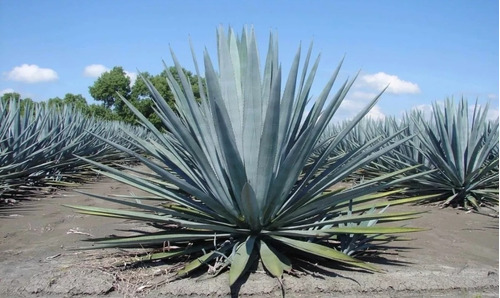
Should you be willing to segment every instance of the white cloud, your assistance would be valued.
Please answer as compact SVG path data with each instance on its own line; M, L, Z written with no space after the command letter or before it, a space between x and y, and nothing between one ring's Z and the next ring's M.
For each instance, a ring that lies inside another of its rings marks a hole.
M429 104L423 104L421 105L414 106L410 109L414 110L418 110L424 113L425 114L431 114L433 111L433 106Z
M367 106L372 99L376 97L377 93L359 91L355 91L350 93L346 99L342 103L339 108L338 114L339 120L348 119L355 117L359 112ZM385 114L384 114L379 106L375 105L365 116L367 118L377 119L381 119L385 118Z
M15 90L10 88L8 88L6 89L0 90L0 96L5 94L7 93L11 93L15 92Z
M382 112L381 108L377 105L375 105L366 115L366 116L364 117L373 119L378 120L380 120L385 118L385 114Z
M496 94L490 93L492 94L487 94L487 98L491 100L497 100L498 98L498 94Z
M350 115L351 116L353 116L362 109L365 105L365 103L350 99L344 99L341 104L339 108L339 110Z
M500 110L489 107L487 112L486 115L486 119L489 120L493 121L497 119L499 116L499 111ZM474 112L475 106L474 104L470 104L468 109L469 115L471 118ZM484 106L480 105L478 105L478 108L482 110L484 110Z
M375 74L368 74L361 76L360 80L363 85L374 88L379 91L383 90L388 84L389 86L386 92L395 94L412 93L419 93L420 89L418 85L414 83L407 81L401 80L398 76L387 74L383 72L379 72Z
M5 88L7 89L0 90L0 96L3 96L4 94L11 93L15 93L20 94L20 97L24 99L25 98L29 98L34 99L37 97L36 94L35 94L28 92L21 91L12 89L13 88Z
M130 86L133 86L136 80L138 75L134 72L130 72L125 70L125 73L128 78L129 76L130 82Z
M497 119L498 117L499 119L499 110L497 109L489 109L487 113L487 114L486 118L493 121Z
M98 77L103 73L109 71L109 69L103 65L101 64L93 64L85 67L84 70L83 75L87 77Z
M422 117L423 115L424 119L429 120L433 117L434 109L434 108L433 104L422 104L420 105L418 105L411 107L411 110L417 110L422 112ZM436 101L434 104L438 104L437 105L441 110L444 106L444 102L442 101Z
M351 93L349 97L353 99L366 101L367 102L370 100L374 99L378 94L377 93L360 91L355 91Z
M96 78L100 76L104 73L109 71L111 70L107 67L101 64L91 64L93 65L89 65L84 68L83 75L87 77L94 77ZM130 81L131 81L130 86L132 86L135 82L137 78L137 73L124 70L126 76L129 77Z
M23 82L30 83L44 82L57 80L58 76L56 72L49 68L40 68L39 66L32 64L22 64L21 66L17 66L7 73L7 79L10 80Z
M414 110L418 110L422 112L424 119L431 119L434 110L433 105L429 104L423 104L421 105L414 106L410 109ZM499 116L499 110L490 107L485 117L489 120L496 120ZM468 110L469 121L470 120L472 120L473 113L474 111L475 105L469 105ZM444 106L444 102L438 100L437 105L442 109ZM479 107L480 109L484 109L483 108L480 104Z
M376 97L376 93L360 91L355 91L353 92L348 94L347 98L343 100L343 101L339 109L343 110L348 111L354 115L358 112L362 110L370 101L371 100Z

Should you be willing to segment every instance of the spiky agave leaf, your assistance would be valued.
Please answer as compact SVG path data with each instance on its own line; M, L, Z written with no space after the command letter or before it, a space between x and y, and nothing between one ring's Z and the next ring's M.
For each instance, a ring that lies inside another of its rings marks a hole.
M263 73L260 67L254 30L246 28L239 38L230 28L228 35L221 27L218 31L218 72L213 65L208 53L204 53L205 84L199 80L201 103L195 97L178 61L172 52L172 57L179 74L180 83L167 71L167 81L174 95L179 114L174 113L150 82L145 80L155 100L155 110L168 132L164 134L157 129L126 100L122 99L157 139L153 140L133 138L132 143L155 158L148 159L119 144L107 141L124 152L134 155L153 172L144 176L134 175L89 161L100 167L103 174L148 192L170 203L155 208L142 202L122 201L125 205L141 209L135 212L92 207L72 206L82 212L90 214L155 222L161 231L145 236L115 238L100 241L96 247L162 246L167 241L181 247L203 247L196 259L181 271L181 276L223 255L226 259L223 268L231 261L230 284L234 283L259 256L267 270L276 277L291 269L286 253L290 249L369 270L377 270L374 266L355 259L340 251L332 239L343 234L389 234L418 231L410 228L340 227L347 222L360 223L368 219L385 221L409 219L415 215L410 213L384 213L362 214L371 200L379 200L378 191L410 177L392 179L411 168L386 175L350 189L324 192L329 188L372 160L405 142L408 138L395 139L396 133L350 151L333 162L329 162L329 158L345 136L375 104L380 95L375 98L326 145L318 150L317 143L355 80L346 80L331 97L330 92L336 80L341 65L335 71L323 90L308 110L311 87L318 67L319 57L308 72L311 51L309 47L302 71L299 71L301 49L296 52L286 83L282 86L276 37L272 34ZM360 208L347 217L347 203ZM196 58L193 53L194 63L199 76Z

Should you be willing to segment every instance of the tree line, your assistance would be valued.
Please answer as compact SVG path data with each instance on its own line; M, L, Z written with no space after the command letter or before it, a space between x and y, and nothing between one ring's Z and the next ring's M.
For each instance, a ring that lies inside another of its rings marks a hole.
M1 100L6 101L12 99L20 100L22 110L27 105L45 105L57 109L62 109L63 106L70 105L81 112L85 115L105 120L115 120L133 124L136 122L136 117L125 104L123 101L118 98L117 92L129 101L146 117L157 127L162 128L161 120L154 111L154 105L148 88L143 80L139 77L132 85L130 79L126 74L122 67L117 66L109 71L103 73L89 88L89 93L96 102L92 104L88 104L84 96L77 94L68 93L62 98L56 97L40 102L35 102L30 98L21 98L21 94L14 92L2 94ZM175 67L171 67L154 76L147 72L141 73L142 76L149 80L175 112L174 97L167 83L166 76L166 71L170 71L179 82L179 77ZM187 70L183 70L190 81L195 96L199 97L198 77Z

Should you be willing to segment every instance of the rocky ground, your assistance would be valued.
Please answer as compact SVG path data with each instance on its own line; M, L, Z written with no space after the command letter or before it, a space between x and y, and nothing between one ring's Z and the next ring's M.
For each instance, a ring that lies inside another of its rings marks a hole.
M228 275L223 274L215 278L193 277L175 281L167 280L174 270L182 265L182 259L158 266L130 268L126 270L116 264L132 259L135 253L115 250L97 251L82 251L73 249L89 245L84 239L125 233L125 230L146 228L144 223L81 215L61 205L66 204L109 206L114 205L68 190L56 192L49 197L24 203L0 215L0 297L76 297L80 296L103 297L201 297L228 296L281 297L280 284L258 267L231 293L228 286ZM288 297L499 297L499 218L452 209L440 209L435 206L404 206L397 209L428 211L419 218L409 221L409 226L422 227L430 230L410 235L415 240L391 245L381 259L376 260L384 273L372 273L326 268L310 267L308 274L284 277L284 286ZM103 177L100 181L80 188L97 194L128 194L141 192Z

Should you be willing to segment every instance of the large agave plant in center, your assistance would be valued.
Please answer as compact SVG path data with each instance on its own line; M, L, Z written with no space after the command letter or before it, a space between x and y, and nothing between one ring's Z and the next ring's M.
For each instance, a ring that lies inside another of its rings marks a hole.
M331 159L331 154L342 139L376 102L377 97L334 137L321 143L321 136L355 80L346 80L333 95L329 95L340 69L340 64L320 94L311 101L311 87L318 67L319 57L308 72L311 53L310 47L301 68L299 47L285 82L282 78L276 37L271 33L267 56L262 71L253 30L246 28L240 36L220 28L217 35L218 67L214 66L208 54L204 54L204 80L200 79L200 98L195 98L191 86L174 54L171 54L181 80L167 73L167 81L175 96L177 112L173 110L146 79L156 105L156 112L163 122L167 132L159 131L129 103L123 99L155 137L151 139L141 139L131 135L133 144L150 157L145 157L109 141L112 145L137 157L151 171L135 175L95 163L103 174L149 192L152 196L125 198L100 197L135 208L131 210L115 210L96 207L70 206L83 213L153 222L159 230L142 235L101 239L96 247L168 247L169 250L149 254L144 260L167 258L182 255L191 255L192 259L176 275L182 276L207 264L212 268L229 268L229 279L231 286L254 263L259 260L271 275L280 278L284 271L292 270L294 258L326 258L345 266L376 270L374 266L355 258L356 253L379 241L391 239L389 234L418 231L414 228L378 226L374 223L402 220L414 217L413 213L397 213L383 212L388 203L379 200L388 194L379 191L397 182L403 170L347 188L330 189L365 164L408 139L402 139L391 143L394 137L372 140L352 151ZM200 78L196 57L192 55Z

